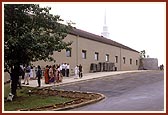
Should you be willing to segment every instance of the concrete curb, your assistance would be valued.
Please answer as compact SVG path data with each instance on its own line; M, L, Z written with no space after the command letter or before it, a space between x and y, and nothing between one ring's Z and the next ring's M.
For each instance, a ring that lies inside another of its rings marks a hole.
M93 94L97 94L101 96L100 97L96 99L91 100L77 104L71 105L65 107L54 109L51 110L53 111L58 111L63 110L67 110L76 108L90 104L95 103L99 101L100 101L106 97L102 94L98 93L95 93ZM85 92L87 93L91 93L93 92Z
M92 80L101 79L105 78L106 77L110 77L112 75L105 75L107 76L95 77L86 79L82 79L81 77L81 80L68 82L66 83L61 83L56 85L57 86L62 86L74 84L78 82L84 82ZM115 75L119 75L123 73L117 73L119 74L115 74ZM51 87L55 85L52 85L50 86L45 86L47 87ZM113 74L112 76L114 76ZM44 87L43 86L43 88L44 88Z

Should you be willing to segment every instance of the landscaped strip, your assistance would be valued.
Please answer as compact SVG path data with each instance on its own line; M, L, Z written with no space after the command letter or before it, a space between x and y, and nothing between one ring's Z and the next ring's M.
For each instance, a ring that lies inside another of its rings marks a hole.
M48 110L54 111L70 109L86 105L92 103L99 101L105 98L105 96L104 95L99 93L85 92L72 91L56 90L47 88L45 89L41 89L35 90L31 93L36 94L42 95L55 96L53 95L65 98L70 98L73 100L62 103L50 105L34 108L24 109L20 109L17 111L47 111L45 110L50 111Z

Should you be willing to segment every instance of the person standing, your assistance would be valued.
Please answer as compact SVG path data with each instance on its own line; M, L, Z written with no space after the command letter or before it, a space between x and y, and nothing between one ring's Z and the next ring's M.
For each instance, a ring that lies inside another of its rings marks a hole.
M62 71L62 64L59 64L59 68L60 74L64 73Z
M23 70L21 65L20 64L19 73L18 85L20 88L21 90L22 88L21 83L22 75L24 70Z
M49 83L53 83L54 81L54 77L53 66L50 66L49 71Z
M30 69L31 67L30 72L30 79L34 79L33 76L33 67L31 65Z
M25 72L24 83L21 84L25 84L26 80L27 82L26 86L27 85L29 85L29 81L30 73L30 66L27 65L25 69Z
M69 77L69 71L70 67L69 63L67 63L66 70L66 76Z
M64 63L65 71L65 75L67 78L67 63Z
M52 66L53 70L53 81L55 84L56 80L56 65L54 65Z
M44 75L45 79L45 84L49 84L49 66L47 65L45 69Z
M65 75L65 63L62 63L62 74L64 78Z
M62 82L63 78L63 75L61 71L62 71L62 66L60 65L58 69L59 73L58 76L59 74L59 82Z
M22 70L21 69L22 73L21 72L22 79L24 79L25 73L25 69L23 65L20 65L20 66Z
M76 65L75 70L75 74L74 79L77 79L78 78L79 70L78 65Z
M56 74L55 79L58 84L59 82L59 74L60 72L59 67L61 66L57 65L56 66Z
M82 69L82 65L80 63L79 68L79 78L82 78L83 76Z
M41 68L38 64L37 73L36 71L36 76L38 83L38 87L41 87L41 84L42 72Z

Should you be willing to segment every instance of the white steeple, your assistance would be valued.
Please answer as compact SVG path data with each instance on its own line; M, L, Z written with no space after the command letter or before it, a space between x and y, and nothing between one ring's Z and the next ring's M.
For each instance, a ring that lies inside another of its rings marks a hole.
M105 8L104 21L103 32L100 34L104 37L109 38L108 26L106 24L106 10Z

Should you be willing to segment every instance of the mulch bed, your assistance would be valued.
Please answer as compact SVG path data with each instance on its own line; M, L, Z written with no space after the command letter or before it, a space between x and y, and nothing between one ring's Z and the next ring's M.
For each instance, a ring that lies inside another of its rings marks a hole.
M71 91L57 90L49 88L46 88L42 89L37 89L32 91L32 94L36 94L48 96L59 96L67 98L71 98L73 100L71 101L59 104L50 105L48 106L44 106L36 108L22 109L17 110L20 111L50 111L48 110L54 111L70 109L92 103L99 101L105 98L104 95L97 93L85 92Z

